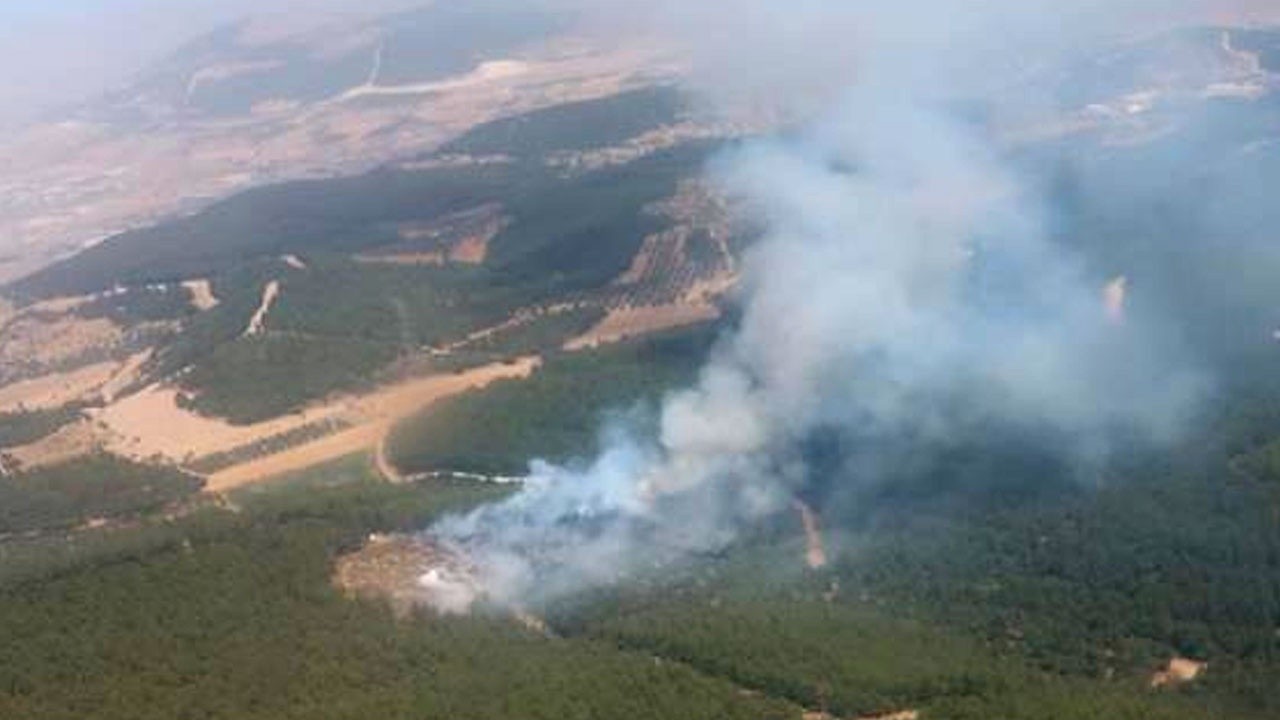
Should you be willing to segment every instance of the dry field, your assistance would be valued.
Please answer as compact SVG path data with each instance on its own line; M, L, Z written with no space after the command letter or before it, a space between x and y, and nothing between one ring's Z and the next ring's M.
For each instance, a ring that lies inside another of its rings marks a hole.
M61 464L94 452L100 448L100 442L97 432L90 421L81 421L70 424L47 437L33 443L8 450L5 453L15 459L24 470L33 469Z
M610 311L603 320L583 334L566 342L565 350L574 351L599 347L652 333L711 321L719 318L720 312L715 305L708 303L671 303L667 304L635 307Z
M70 403L95 396L119 371L119 363L104 362L61 373L56 373L32 379L19 381L0 388L0 412L8 413L30 410L54 409Z
M339 402L329 410L354 425L348 429L260 459L253 460L213 473L208 480L208 490L220 492L313 466L363 450L378 450L387 434L396 423L443 399L485 386L497 380L528 377L541 361L531 357L511 363L492 364L454 374L430 376L392 384L370 394ZM396 481L400 476L389 464L384 455L380 467L389 480ZM270 433L257 437L262 439L279 433ZM249 443L237 443L234 447Z
M158 458L171 463L180 464L205 456L231 450L269 437L273 437L338 414L339 407L322 407L251 425L237 426L221 420L202 416L179 406L177 388L153 385L91 414L104 434L107 448L120 455L143 460Z
M11 320L0 332L0 369L20 364L33 364L39 366L50 366L74 360L96 351L111 350L123 340L123 330L108 319L83 319L66 315L55 318L50 317L55 311L47 310L38 314L26 312Z
M394 423L443 398L481 387L499 379L528 376L538 364L537 358L527 358L514 363L488 365L460 373L416 378L386 386L366 395L341 398L282 417L250 425L236 426L219 419L202 416L179 406L177 388L155 385L91 413L95 430L107 450L126 457L182 465L210 455L231 452L327 420L343 421L346 429L261 458L249 460L214 473L209 477L209 490L222 491L311 466L356 452L375 449Z

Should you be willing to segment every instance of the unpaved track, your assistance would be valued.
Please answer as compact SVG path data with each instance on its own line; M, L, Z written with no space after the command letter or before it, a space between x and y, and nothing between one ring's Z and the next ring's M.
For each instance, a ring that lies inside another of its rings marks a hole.
M251 319L244 333L245 337L261 334L264 329L265 320L280 291L280 284L278 280L271 280L264 288L262 299L259 307Z
M643 306L611 311L596 325L580 336L572 339L563 346L565 350L572 351L593 348L657 332L717 320L720 315L718 308L711 303L673 303L671 304Z
M493 364L454 374L432 376L399 383L355 400L354 409L347 417L357 416L364 419L354 427L266 457L241 464L213 473L208 479L207 489L211 492L222 492L291 472L301 470L361 451L375 450L380 472L390 481L403 479L385 455L385 439L396 423L443 399L468 391L481 388L497 380L528 377L540 363L539 358L529 357L510 363Z

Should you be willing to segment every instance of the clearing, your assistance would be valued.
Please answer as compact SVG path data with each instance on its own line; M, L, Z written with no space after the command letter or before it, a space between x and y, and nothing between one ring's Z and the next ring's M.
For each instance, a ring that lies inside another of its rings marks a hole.
M191 296L192 304L197 310L206 311L217 307L220 302L213 292L211 282L207 279L196 279L183 282L182 286L187 289Z

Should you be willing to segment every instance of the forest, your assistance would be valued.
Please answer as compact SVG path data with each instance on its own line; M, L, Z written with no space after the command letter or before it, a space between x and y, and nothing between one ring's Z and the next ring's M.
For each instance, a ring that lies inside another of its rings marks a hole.
M516 477L527 471L530 459L563 462L592 456L602 430L616 414L643 423L646 406L652 412L662 393L691 381L719 332L713 325L597 350L552 354L528 380L500 381L480 391L453 398L397 426L387 445L393 462L406 472L451 471Z

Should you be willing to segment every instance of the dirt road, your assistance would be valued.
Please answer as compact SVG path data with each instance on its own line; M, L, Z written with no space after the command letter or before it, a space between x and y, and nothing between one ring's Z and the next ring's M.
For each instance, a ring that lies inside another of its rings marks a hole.
M363 450L378 450L379 471L391 481L402 479L386 457L383 441L396 423L443 399L468 391L481 388L497 380L528 377L541 362L537 357L527 357L514 362L493 364L454 374L431 376L395 384L354 400L344 417L349 420L357 420L354 427L278 453L231 467L214 473L209 477L207 489L212 492L221 492L264 480L286 473L301 470Z
M259 307L251 319L244 333L245 337L262 334L266 317L279 294L280 284L278 280L271 280L264 288L262 299Z

